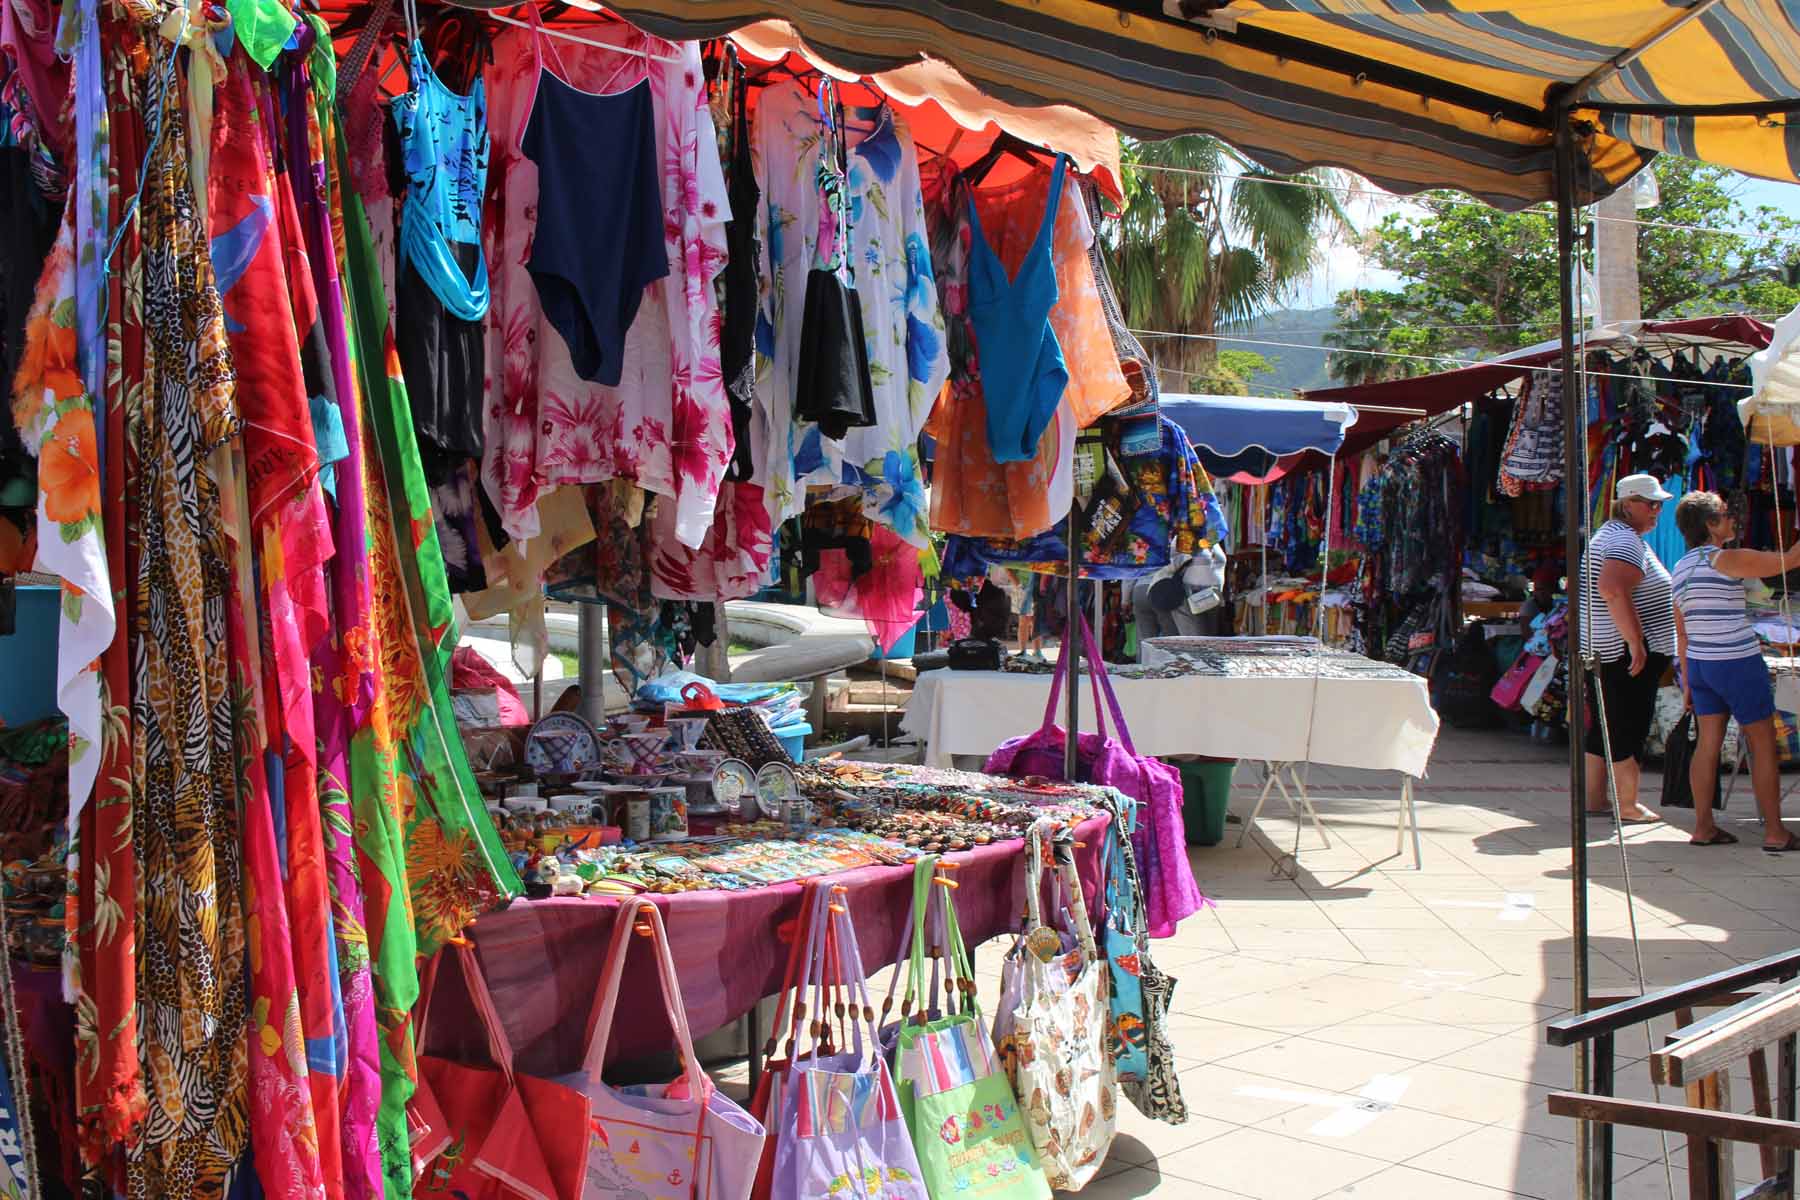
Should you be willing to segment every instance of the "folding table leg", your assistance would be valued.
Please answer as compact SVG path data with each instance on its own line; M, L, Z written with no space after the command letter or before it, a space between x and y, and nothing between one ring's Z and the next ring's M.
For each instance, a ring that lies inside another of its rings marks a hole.
M1332 844L1312 803L1304 782L1301 778L1297 767L1289 766L1289 772L1299 796L1299 802L1321 839L1324 848L1329 849ZM1289 793L1285 783L1278 778L1277 783L1288 803L1291 810L1295 809L1294 797ZM1297 821L1300 814L1296 809L1295 814Z
M1413 791L1413 781L1410 775L1403 774L1402 794L1403 820L1411 828L1415 869L1422 871L1422 852L1421 839Z
M1236 844L1238 848L1242 847L1253 828L1263 808L1276 781L1277 763L1264 762L1265 782L1250 816L1245 821Z

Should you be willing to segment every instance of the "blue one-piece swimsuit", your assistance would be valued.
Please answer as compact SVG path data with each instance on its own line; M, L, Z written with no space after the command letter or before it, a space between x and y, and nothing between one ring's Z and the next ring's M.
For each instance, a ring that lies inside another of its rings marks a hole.
M975 332L990 448L996 463L1027 461L1036 457L1039 440L1053 420L1069 378L1065 358L1049 317L1059 297L1051 247L1059 209L1067 159L1057 156L1041 225L1016 277L1009 280L1004 266L987 241L971 194L968 200L972 239L968 271L968 313Z

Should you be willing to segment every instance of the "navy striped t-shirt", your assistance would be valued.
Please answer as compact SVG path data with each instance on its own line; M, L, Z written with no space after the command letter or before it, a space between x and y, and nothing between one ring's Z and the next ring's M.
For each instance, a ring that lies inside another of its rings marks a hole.
M1687 658L1702 661L1728 661L1761 655L1761 645L1747 618L1745 580L1722 575L1713 565L1720 546L1704 545L1690 550L1678 562L1673 573L1673 592L1683 618Z
M1642 572L1642 578L1633 591L1631 601L1642 629L1647 653L1673 657L1676 652L1675 626L1670 574L1641 536L1625 522L1611 518L1592 534L1581 564L1581 604L1582 644L1605 662L1628 657L1624 639L1599 591L1599 575L1606 560L1622 561Z

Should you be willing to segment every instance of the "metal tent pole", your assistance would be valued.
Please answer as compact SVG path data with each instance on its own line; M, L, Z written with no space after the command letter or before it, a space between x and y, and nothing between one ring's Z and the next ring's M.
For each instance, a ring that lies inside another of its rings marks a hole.
M1588 871L1584 742L1585 672L1581 656L1579 603L1585 505L1588 501L1587 482L1583 468L1587 405L1576 393L1573 269L1574 264L1575 146L1570 110L1561 103L1555 108L1554 156L1561 351L1560 365L1564 414L1565 568L1577 585L1568 589L1566 661L1568 665L1566 710L1569 735L1571 881L1572 891L1572 1008L1579 1014L1589 1008L1589 938L1587 893ZM1578 1121L1576 1149L1576 1197L1587 1200L1596 1194L1594 1174L1605 1166L1594 1153L1591 1123ZM1574 1091L1589 1092L1590 1063L1585 1043L1576 1047Z
M1321 584L1316 604L1316 634L1322 645L1326 640L1326 616L1325 595L1328 578L1333 514L1335 507L1335 473L1336 457L1335 452L1328 460L1327 504L1324 525L1323 539L1320 552L1321 572Z
M580 714L598 728L606 724L605 676L609 663L606 645L605 610L599 603L579 602L575 605L578 621L578 682L580 690Z
M1073 783L1077 777L1077 754L1079 707L1080 636L1076 626L1081 617L1079 605L1079 551L1081 516L1078 498L1071 503L1068 525L1068 550L1065 630L1059 654L1059 669L1067 662L1070 673L1066 680L1066 703L1065 780Z

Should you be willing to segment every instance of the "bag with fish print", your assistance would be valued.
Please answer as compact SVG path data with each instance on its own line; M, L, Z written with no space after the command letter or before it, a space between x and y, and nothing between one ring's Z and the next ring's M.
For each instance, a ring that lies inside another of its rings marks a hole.
M934 1200L954 1197L972 1200L1050 1200L1050 1191L1006 1075L1001 1072L976 999L972 965L957 920L950 878L933 885L935 855L915 864L913 909L896 976L905 976L906 988L894 1040L894 1080L923 1178ZM943 961L948 978L940 1003L935 979L927 985L925 963L929 942L928 923L937 930L935 963Z
M1113 818L1108 834L1107 916L1104 928L1104 947L1111 974L1112 1046L1122 1091L1146 1117L1172 1124L1183 1124L1188 1117L1167 1032L1167 1015L1176 981L1154 965L1143 919L1141 887L1129 832L1133 811L1129 801L1122 806L1104 802Z
M1114 1058L1109 1047L1112 1023L1107 966L1098 953L1076 874L1072 836L1041 820L1030 829L1027 840L1027 918L1024 930L1005 960L995 1027L998 1050L1052 1189L1078 1191L1094 1178L1106 1158L1115 1133L1118 1085ZM1046 848L1054 855L1055 878L1066 898L1060 930L1045 923L1041 910L1042 870Z
M810 918L807 922L807 985L812 989L816 1019L809 1049L791 1056L780 1111L771 1193L775 1200L930 1200L879 1042L863 976L862 959L843 887L815 887L809 896Z

